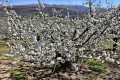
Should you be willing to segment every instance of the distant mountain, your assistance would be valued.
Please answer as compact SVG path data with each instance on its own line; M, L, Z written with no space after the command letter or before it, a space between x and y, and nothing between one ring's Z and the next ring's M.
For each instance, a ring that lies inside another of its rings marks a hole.
M63 17L67 15L67 12L70 12L70 16L72 17L76 17L78 15L82 16L84 13L88 13L89 11L90 10L86 7L81 5L56 5L44 4L45 6L44 12L48 14L50 16L52 16L52 8L54 8L59 11L59 10L63 10L61 11L62 17ZM18 14L23 15L34 13L38 13L39 12L35 9L38 7L38 4L28 4L24 5L14 5L12 9L16 11ZM0 15L4 15L3 11L2 10L1 8L0 10ZM10 9L9 7L8 9Z
M79 5L45 5L48 6L56 7L65 8L76 12L83 13L88 13L89 12L89 8L85 6Z
M50 7L61 8L65 8L70 10L75 11L82 13L88 13L89 12L89 8L85 6L81 5L63 5L49 4L45 4L44 3L45 7ZM27 4L25 5L14 5L17 6L25 6L29 7L32 6L37 7L39 5L37 4Z

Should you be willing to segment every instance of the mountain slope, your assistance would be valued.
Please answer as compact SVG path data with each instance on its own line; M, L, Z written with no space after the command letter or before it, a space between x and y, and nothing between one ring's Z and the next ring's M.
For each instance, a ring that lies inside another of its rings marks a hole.
M87 13L88 13L89 9L87 7L79 5L53 5L45 4L45 7L44 12L48 14L50 16L52 16L52 9L54 8L58 11L63 10L61 11L62 17L63 17L67 15L67 12L69 12L71 17L76 17L78 15L82 16L82 14ZM14 5L12 9L13 10L15 10L18 14L23 15L25 15L33 13L37 13L39 12L35 9L39 6L36 4L30 4L26 5ZM0 16L4 15L3 9L0 9ZM10 10L10 8L7 9Z

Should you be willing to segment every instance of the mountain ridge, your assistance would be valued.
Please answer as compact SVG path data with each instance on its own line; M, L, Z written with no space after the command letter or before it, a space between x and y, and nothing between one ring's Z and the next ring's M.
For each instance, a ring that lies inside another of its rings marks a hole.
M76 5L54 5L56 4L52 5L48 4L44 4L45 6L44 12L48 14L49 16L53 16L52 10L54 7L57 11L64 10L62 11L61 11L62 17L64 17L68 14L66 13L69 12L71 17L75 17L79 15L79 16L83 16L83 14L85 14L89 12L87 7L79 5L80 6ZM38 6L38 4L28 4L24 5L13 5L13 7L12 8L8 8L8 10L12 10L11 9L16 11L17 13L21 15L25 15L33 13L38 13L38 10L36 9ZM0 9L0 12L1 16L5 14L4 13L2 9Z

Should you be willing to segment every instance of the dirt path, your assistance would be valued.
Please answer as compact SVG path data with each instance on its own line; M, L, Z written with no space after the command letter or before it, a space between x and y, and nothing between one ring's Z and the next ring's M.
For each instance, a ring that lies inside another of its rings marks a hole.
M0 80L12 80L10 78L10 74L9 70L11 70L11 66L4 64L0 64Z
M12 80L10 78L10 74L12 73L10 73L12 69L13 69L17 67L16 63L17 65L18 61L6 60L0 60L0 80Z

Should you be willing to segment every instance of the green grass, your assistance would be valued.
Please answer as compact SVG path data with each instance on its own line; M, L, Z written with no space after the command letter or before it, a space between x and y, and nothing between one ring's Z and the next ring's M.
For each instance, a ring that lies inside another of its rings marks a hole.
M101 73L101 72L105 72L106 70L107 69L103 66L97 65L93 65L95 66L91 66L91 69L94 71Z
M99 73L107 71L106 70L106 69L102 64L101 62L94 60L89 60L86 62L90 67L90 69L96 72L100 72Z
M0 61L5 61L9 60L7 57L1 56L0 57Z
M6 42L4 40L0 40L0 54L5 53L9 51L9 49L5 44Z
M9 52L9 48L7 47L3 47L5 46L1 47L0 48L0 55L4 53L8 53Z
M103 39L99 42L100 48L101 50L108 49L112 49L113 45L113 42L111 41L106 40L108 39ZM120 46L118 44L117 49L118 50L120 50Z
M19 70L14 70L11 72L11 76L12 80L27 80L27 78L26 73L22 72Z
M0 44L0 49L4 49L8 47L7 46Z
M107 40L108 39L103 39L100 44L102 44L100 45L104 48L112 48L112 42Z
M95 60L88 60L86 63L91 66L97 65L101 65L102 63Z
M0 54L3 53L5 53L9 51L9 47L7 46L6 45L6 41L4 40L0 40ZM13 43L19 43L24 44L24 41L22 40L17 40ZM8 40L8 41L10 44L14 42L12 40Z

